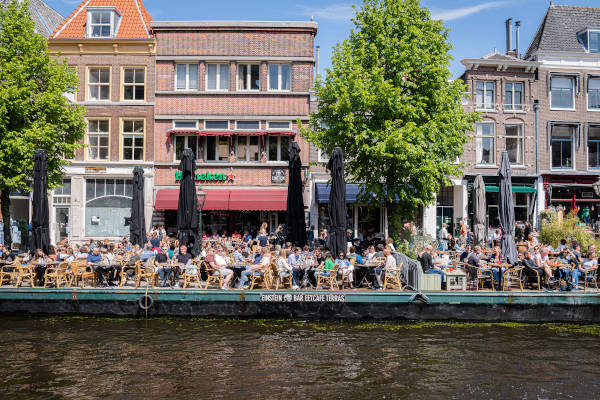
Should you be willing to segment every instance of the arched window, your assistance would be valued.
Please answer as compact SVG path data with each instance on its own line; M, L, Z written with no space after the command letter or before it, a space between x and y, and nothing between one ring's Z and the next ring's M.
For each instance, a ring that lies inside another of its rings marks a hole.
M129 219L131 215L131 205L133 185L132 180L116 179L86 179L86 186L85 221L86 236L91 237L121 237L129 234Z

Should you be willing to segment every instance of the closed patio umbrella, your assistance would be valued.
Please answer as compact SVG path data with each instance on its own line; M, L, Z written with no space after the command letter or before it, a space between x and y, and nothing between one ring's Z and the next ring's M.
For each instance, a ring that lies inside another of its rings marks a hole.
M485 225L486 217L486 209L485 186L483 179L481 175L477 175L476 179L475 179L473 188L474 198L474 225L473 227L474 241L476 245L485 246L487 241Z
M45 254L49 254L50 247L49 226L48 186L47 165L48 157L44 149L38 149L34 155L33 194L32 204L33 212L31 223L32 225L32 236L29 245L30 250L34 251L41 248Z
M178 239L180 245L186 245L188 248L188 252L195 256L200 252L200 245L195 231L198 229L198 203L194 179L194 175L196 168L195 156L191 149L185 148L183 153L179 168L181 172L180 187L178 203L177 216Z
M331 175L331 189L329 197L328 211L330 227L330 233L328 239L328 246L334 257L337 257L340 252L346 254L346 237L345 233L346 225L346 186L344 174L344 167L343 152L340 147L336 147L332 153L327 166Z
M136 244L143 246L146 239L144 204L144 172L142 167L136 166L133 171L133 190L130 225L130 242L135 245Z
M518 254L514 239L515 224L514 205L512 194L512 185L511 180L512 172L507 152L502 152L501 165L498 174L500 179L499 186L498 208L499 218L502 233L501 244L501 249L507 263L515 265L518 261ZM502 286L502 273L500 273L500 289Z
M301 170L300 148L297 142L293 141L290 144L289 175L287 205L287 233L286 240L297 246L304 246L306 243L306 229L304 213L304 207L302 183Z

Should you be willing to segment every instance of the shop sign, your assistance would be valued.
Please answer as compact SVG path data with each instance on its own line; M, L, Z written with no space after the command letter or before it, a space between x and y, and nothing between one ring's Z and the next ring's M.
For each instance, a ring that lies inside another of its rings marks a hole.
M294 294L260 294L260 302L285 302L289 303L293 302L306 303L345 303L346 299L344 294L302 294L296 293Z
M85 169L85 173L106 173L106 168L90 167L86 167Z
M213 174L209 172L205 172L201 173L194 173L194 181L201 181L208 182L206 181L222 182L235 181L235 173L231 172L227 174L222 173L218 174ZM175 174L175 180L180 181L182 176L182 172L178 170Z
M272 169L271 172L271 184L282 184L286 183L286 174L285 169Z

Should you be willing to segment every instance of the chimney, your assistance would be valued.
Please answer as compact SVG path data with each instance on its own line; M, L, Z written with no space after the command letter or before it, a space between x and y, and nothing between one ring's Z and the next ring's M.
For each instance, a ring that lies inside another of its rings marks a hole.
M516 49L515 54L516 52L516 58L520 59L521 58L520 53L520 26L521 22L520 21L516 21L515 23L516 31L516 39L515 37L516 43Z
M317 77L317 80L320 75L319 71L320 63L320 47L318 44L316 47L316 66L315 64L316 72L316 79Z
M506 52L507 54L511 51L513 50L512 43L512 18L508 18L505 23L506 23Z

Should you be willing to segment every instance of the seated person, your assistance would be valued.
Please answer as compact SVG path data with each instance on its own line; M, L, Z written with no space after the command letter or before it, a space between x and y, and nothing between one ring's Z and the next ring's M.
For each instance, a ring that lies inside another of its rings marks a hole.
M233 270L228 268L228 259L222 247L218 249L218 250L214 257L214 263L215 271L213 272L213 276L217 275L221 275L225 278L223 282L222 289L229 289L229 284L233 276Z
M471 247L470 245L466 245L462 253L460 254L459 259L460 262L468 262L468 259L471 254Z
M431 245L426 245L424 250L418 258L417 260L420 262L424 273L429 274L440 274L441 283L443 283L444 278L444 274L441 267L434 265L432 256L433 248Z
M179 252L174 258L175 262L178 263L183 264L181 267L175 268L174 274L175 278L175 283L174 287L179 287L179 282L180 272L186 270L190 273L194 273L196 266L192 265L193 256L187 251L187 246L182 244L179 248Z
M298 286L294 284L295 281L293 277L293 268L289 264L285 257L283 255L284 251L278 250L275 253L275 263L277 267L279 278L281 279L289 277L292 273L292 278L293 284L292 282L293 289L298 289ZM291 257L293 255L293 254L289 256Z
M578 285L580 277L585 277L588 270L598 266L598 261L595 252L595 245L590 245L585 259L577 267L573 269L572 277L571 281L575 288L575 289L579 289Z
M258 275L263 276L266 269L270 265L271 257L269 251L267 247L262 247L260 256L261 254L260 260L257 264L253 264L253 265L242 272L241 281L241 288L249 288L249 276Z
M335 260L335 264L338 265L338 271L340 275L344 276L348 276L350 288L353 288L353 275L354 267L350 261L345 257L344 253L340 252L337 259Z
M140 260L145 263L147 260L155 256L156 253L152 250L152 245L149 243L147 243L144 247L144 249L141 254L140 256Z
M560 240L560 245L555 249L556 251L561 252L566 249L568 250L566 238L565 240L564 238Z
M171 267L165 265L161 266L160 264L165 264L169 262L168 249L168 245L163 245L160 253L156 255L154 259L154 263L156 268L156 271L159 276L160 282L160 287L166 286L166 282L171 276L173 271Z
M390 246L385 246L383 252L385 259L384 265L375 268L375 279L374 283L377 282L377 289L381 290L383 287L383 275L389 272L386 271L394 271L397 269L397 265L395 257L393 257L392 252Z
M318 282L318 277L319 273L323 276L330 276L331 272L334 268L335 264L335 262L332 255L330 251L325 252L325 260L321 262L319 266L314 272L314 276L317 282ZM316 288L319 289L321 288Z
M300 247L295 247L292 252L288 257L287 264L291 269L292 272L293 286L294 289L298 289L301 275L303 274L303 270L301 268L301 258L302 256Z

